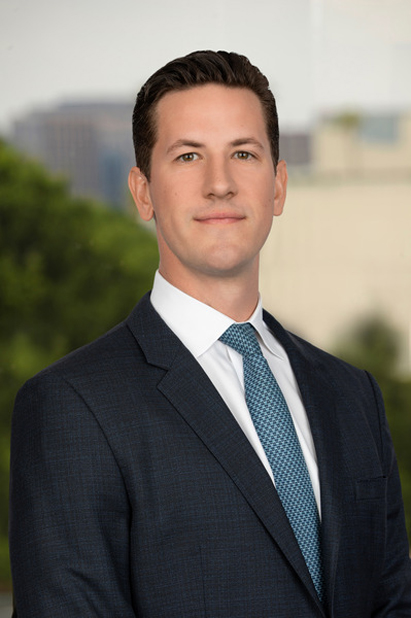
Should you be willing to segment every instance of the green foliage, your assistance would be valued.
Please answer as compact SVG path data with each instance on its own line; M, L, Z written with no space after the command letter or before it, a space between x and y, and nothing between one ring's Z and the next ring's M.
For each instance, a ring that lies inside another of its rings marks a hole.
M381 385L385 401L387 415L400 469L401 480L405 507L407 528L409 540L411 541L411 458L410 447L411 425L411 380L405 381L391 378L383 381Z
M372 373L379 383L384 398L387 416L397 456L400 472L405 507L408 536L411 541L411 450L409 444L411 433L411 379L406 380L397 376L397 370L400 347L397 333L384 319L378 316L374 316L357 324L344 341L337 346L336 354L356 366L367 370Z
M4 561L6 557L8 453L10 418L15 394L25 380L56 359L95 338L123 319L137 301L151 286L154 271L158 263L157 244L152 234L135 223L131 217L89 201L71 198L64 183L51 179L41 167L24 159L8 146L0 141L0 446L0 580L9 576Z
M358 367L366 369L373 374L377 381L382 381L389 377L395 375L400 351L400 344L397 333L387 322L382 316L374 315L357 323L344 339L336 348L336 354L350 363Z

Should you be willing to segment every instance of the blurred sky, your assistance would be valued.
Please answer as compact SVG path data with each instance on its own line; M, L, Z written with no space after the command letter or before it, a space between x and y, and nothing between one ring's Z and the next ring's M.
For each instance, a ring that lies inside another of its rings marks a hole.
M321 112L351 108L377 110L411 108L411 0L199 0L69 0L0 0L0 131L6 133L12 121L34 107L46 107L65 100L107 97L112 99L133 98L145 79L168 60L196 49L224 49L244 53L267 74L277 99L282 129L307 127Z

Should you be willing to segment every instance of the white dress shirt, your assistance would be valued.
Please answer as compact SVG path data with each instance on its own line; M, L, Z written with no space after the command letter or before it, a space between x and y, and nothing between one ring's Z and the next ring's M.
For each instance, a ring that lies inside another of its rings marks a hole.
M153 307L199 363L223 399L261 460L274 484L275 482L272 471L252 421L245 399L242 357L237 351L219 341L220 337L234 320L188 295L169 283L157 272L155 276L151 299ZM320 493L318 469L315 450L308 420L299 389L287 355L283 347L275 338L263 320L261 297L254 312L248 321L255 328L261 349L278 383L286 401L292 417L310 475L315 497L320 514Z

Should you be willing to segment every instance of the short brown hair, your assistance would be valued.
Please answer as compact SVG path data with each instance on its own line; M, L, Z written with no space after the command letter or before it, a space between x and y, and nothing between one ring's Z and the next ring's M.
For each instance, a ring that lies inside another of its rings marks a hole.
M275 170L279 159L279 139L278 118L275 99L269 87L268 80L257 67L253 66L245 56L232 52L207 50L192 52L184 57L178 58L168 63L153 74L146 82L138 93L133 113L133 139L136 159L136 163L149 181L151 168L151 157L153 148L157 139L155 117L155 112L157 104L162 97L169 92L189 89L193 87L213 83L224 85L230 87L246 88L255 93L261 102L265 117L268 136Z

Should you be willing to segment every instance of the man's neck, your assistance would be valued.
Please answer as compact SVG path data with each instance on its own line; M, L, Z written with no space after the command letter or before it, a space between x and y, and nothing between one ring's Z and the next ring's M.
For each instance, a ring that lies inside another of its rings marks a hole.
M163 270L160 265L159 272L167 281L188 295L239 322L246 321L253 314L258 302L258 276L242 277L231 277L221 278L202 276L204 277L188 277L176 279L168 273Z

